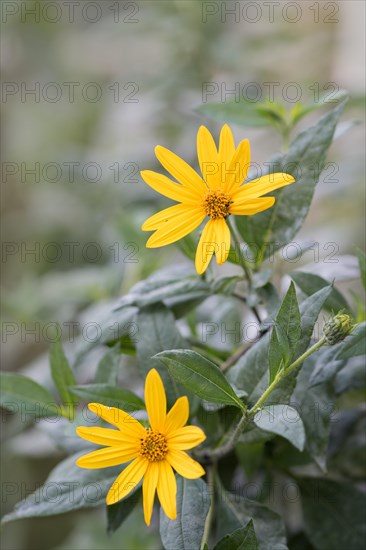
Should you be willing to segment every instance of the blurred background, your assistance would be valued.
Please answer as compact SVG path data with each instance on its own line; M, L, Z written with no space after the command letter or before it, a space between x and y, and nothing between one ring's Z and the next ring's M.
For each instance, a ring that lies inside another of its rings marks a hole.
M41 381L47 374L47 328L57 321L62 325L65 339L70 340L82 330L83 318L98 320L98 312L155 269L179 261L188 262L174 245L157 251L144 249L147 235L139 229L145 218L171 203L148 188L138 175L141 169L159 169L153 151L156 144L167 146L196 167L195 137L199 125L205 123L217 137L221 124L200 116L194 110L204 102L234 100L233 89L245 95L248 83L255 83L264 101L273 89L275 99L292 108L295 90L303 103L314 101L319 93L341 89L349 90L352 98L344 116L343 130L332 146L328 160L332 163L320 180L310 214L297 240L300 244L312 240L319 243L319 261L313 270L332 280L335 271L348 282L356 272L356 262L350 257L354 245L364 248L363 222L365 142L363 116L365 3L355 0L332 2L240 2L158 1L34 2L30 0L2 3L2 129L3 135L2 174L2 362L4 370L24 372ZM2 534L2 549L122 548L157 548L161 548L158 535L142 526L142 514L133 514L120 532L106 538L104 511L89 511L7 525ZM6 444L2 445L2 480L8 483L2 502L4 513L45 480L49 471L63 455L40 430L22 431L16 422L9 422L3 431ZM252 142L253 159L259 165L281 149L281 140L273 130L232 126L237 141L247 136ZM306 251L292 268L314 263L314 251ZM319 111L302 120L300 129L320 117ZM336 264L321 261L334 250Z

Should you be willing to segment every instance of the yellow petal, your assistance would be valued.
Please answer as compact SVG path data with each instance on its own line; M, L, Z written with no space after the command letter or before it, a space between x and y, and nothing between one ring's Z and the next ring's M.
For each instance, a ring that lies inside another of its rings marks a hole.
M275 202L275 197L261 198L253 199L251 198L247 199L235 200L233 205L230 206L230 213L237 215L253 215L269 208L272 207Z
M166 515L172 520L176 519L176 481L174 473L171 467L166 460L159 462L159 476L157 486L158 497L160 501L162 507Z
M144 478L143 485L143 502L144 516L145 522L149 527L153 508L155 493L157 485L159 474L159 466L158 462L150 462Z
M189 414L189 406L188 397L184 396L177 399L177 400L167 415L166 420L165 426L164 433L167 434L180 428L184 426L188 420Z
M230 249L230 230L224 218L215 220L214 230L215 228L215 238L218 248L216 252L216 258L219 265L223 264L227 259Z
M215 189L220 186L220 168L219 157L214 139L209 131L206 127L202 126L199 129L197 136L197 153L201 171L203 178L211 189Z
M96 427L77 427L76 431L79 437L96 444L108 446L120 446L124 444L131 444L132 441L136 441L138 439L135 437L125 436L120 430L116 430L108 428Z
M137 457L132 463L128 465L116 479L112 485L107 495L106 499L107 505L114 504L129 494L138 484L140 482L146 471L149 463L144 457Z
M207 192L207 187L202 179L195 170L181 158L169 150L161 146L157 146L155 149L156 156L165 169L184 186L202 194L203 193Z
M124 436L131 438L134 440L145 436L146 432L145 428L133 417L120 409L103 405L98 403L90 403L88 406L90 410L107 422L119 428Z
M190 449L200 444L206 439L206 435L204 434L203 430L198 427L194 426L186 426L169 433L167 437L168 445L169 449L178 450L185 450Z
M129 461L137 457L138 450L135 444L128 447L118 447L114 446L96 450L81 457L76 462L77 465L82 468L93 469L102 468L119 465Z
M167 455L166 459L172 467L176 470L178 474L188 479L195 479L200 477L205 474L205 471L199 463L191 458L186 452L179 450L170 450Z
M269 174L256 179L249 182L240 187L233 195L233 199L252 198L260 197L270 192L293 183L295 180L293 176L285 173L276 173L272 174Z
M226 123L222 128L220 135L219 148L219 155L220 165L228 168L233 157L235 152L235 144L232 132L229 126Z
M206 214L202 207L200 208L189 207L189 212L183 211L170 220L160 225L153 235L149 238L145 246L149 248L154 248L167 245L177 241L193 231L200 225L206 216Z
M183 204L177 204L161 211L155 214L146 220L142 226L142 230L147 231L155 230L164 225L165 223L174 219L179 215L185 213L188 219L192 210L192 206L187 205Z
M199 192L174 182L167 177L153 171L146 170L140 172L142 178L150 187L159 193L173 200L184 203L195 204L202 198Z
M197 248L195 260L195 264L196 270L198 274L202 274L207 268L212 258L212 256L218 249L215 239L215 220L210 219L205 226L202 232Z
M231 193L237 189L242 183L246 179L250 164L250 143L248 139L241 141L237 148L227 169L227 173L223 173L224 185L223 187L226 193Z
M146 377L145 388L145 398L147 413L148 411L149 422L153 430L160 432L163 432L166 418L166 396L164 387L160 376L156 369L151 369Z

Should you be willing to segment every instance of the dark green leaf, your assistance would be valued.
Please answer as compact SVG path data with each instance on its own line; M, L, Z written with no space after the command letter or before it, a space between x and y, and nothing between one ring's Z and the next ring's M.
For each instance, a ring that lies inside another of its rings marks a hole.
M337 360L336 357L339 352L342 343L334 346L322 348L317 354L315 361L315 366L310 378L310 386L316 386L334 378L339 370L343 368L346 364L346 360Z
M304 293L309 296L321 289L330 285L330 283L321 277L312 273L300 272L292 272L290 275L295 282ZM328 311L337 313L339 311L344 309L349 310L349 306L343 296L334 286L324 306Z
M243 404L237 396L225 377L218 367L213 363L196 352L189 350L171 350L159 353L155 357L167 366L172 376L178 380L183 386L201 398L211 402L232 405L245 409Z
M289 173L296 178L296 182L272 193L276 198L276 202L273 207L253 216L238 216L235 220L238 230L245 241L254 251L259 263L275 251L292 241L304 222L311 203L315 188L325 164L326 154L331 144L337 123L344 110L346 101L343 101L340 105L322 117L317 124L303 131L296 137L287 154L274 160L270 166L270 173L281 172Z
M7 522L24 518L55 515L77 509L97 506L105 503L105 497L110 487L117 476L123 470L124 466L113 467L97 470L92 470L80 468L75 464L76 459L84 453L77 453L60 462L51 473L44 484L33 493L17 504L14 511L4 517L2 522Z
M315 353L305 361L299 373L295 390L291 399L298 403L298 409L305 428L306 440L305 449L312 457L320 468L326 472L326 461L332 413L334 409L335 396L334 387L332 381L328 380L316 386L311 386L311 378L317 358Z
M305 432L303 423L296 409L287 405L282 405L278 404L263 408L257 412L254 418L254 423L260 428L268 432L274 433L283 437L292 443L295 447L301 451L304 449L305 441Z
M365 546L366 536L366 525L364 520L366 513L366 502L365 495L352 487L349 483L343 483L331 480L318 478L303 478L299 483L302 495L302 502L306 534L317 550L343 549L352 550L359 550Z
M121 362L121 354L120 347L118 344L108 351L99 362L95 378L95 383L110 384L115 384L117 381L119 371Z
M128 411L133 411L140 410L145 408L145 404L139 397L129 390L106 384L89 384L85 385L82 385L70 387L70 391L77 396L84 402L94 402L103 404L107 406L119 408Z
M69 386L74 386L76 383L74 376L64 352L61 340L59 339L53 343L50 348L50 367L53 380L60 396L64 404L74 406L77 404L77 400L73 394L68 390Z
M360 269L361 279L364 289L366 290L366 253L357 247L355 247L355 252L357 256L359 264Z
M263 505L258 503L230 493L221 488L218 495L217 502L217 526L218 536L221 538L225 535L243 527L252 519L258 543L259 550L267 550L271 549L282 550L287 550L285 530L282 520L278 515Z
M113 534L123 523L130 514L141 499L141 490L139 489L128 497L123 499L115 504L106 506L107 516L107 531L108 535Z
M356 357L347 362L346 366L339 371L336 376L335 382L336 388L336 394L338 395L353 389L358 389L366 387L366 365L363 357Z
M270 382L272 382L281 367L286 368L293 358L298 344L301 328L300 314L294 284L291 282L290 286L284 298L279 311L274 322L274 326L272 330L269 349L269 358Z
M176 327L174 317L171 311L166 308L162 303L153 307L148 307L141 309L137 317L137 321L139 329L139 338L137 344L137 355L139 363L139 367L144 377L153 368L157 369L162 378L165 388L169 405L173 404L177 398L183 394L183 389L162 365L158 360L152 357L158 353L167 349L171 349L185 347L185 342Z
M161 509L160 516L160 534L165 550L199 550L201 547L205 524L206 517L208 513L210 505L210 497L207 485L202 479L196 479L192 480L183 478L178 475L177 482L177 520L170 520Z
M59 407L55 402L54 398L48 391L35 381L20 374L16 374L4 372L0 372L0 387L1 385L0 402L1 406L12 411L30 415L33 414L38 417L59 415L60 411Z
M352 332L345 340L337 356L337 359L348 359L357 356L364 355L366 351L366 321L357 326Z
M225 536L215 547L214 550L258 550L258 543L253 524L253 520L250 520L248 524L244 527L238 529L229 535Z

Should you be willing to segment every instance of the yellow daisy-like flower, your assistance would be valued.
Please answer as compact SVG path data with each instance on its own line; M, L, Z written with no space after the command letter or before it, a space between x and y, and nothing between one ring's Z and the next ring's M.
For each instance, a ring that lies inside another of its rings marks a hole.
M270 174L260 177L242 185L247 176L250 163L250 142L246 139L240 142L236 149L230 127L225 124L221 130L218 150L210 131L202 125L197 133L197 151L202 177L182 159L169 150L161 146L155 148L156 156L165 169L178 181L176 182L161 174L147 170L142 171L141 175L145 182L156 191L179 203L152 216L143 224L142 229L148 231L155 230L154 234L147 241L147 248L155 248L170 244L184 237L198 227L208 215L209 219L203 230L198 244L195 263L197 272L201 274L206 270L214 253L219 264L223 264L227 259L230 248L230 231L226 221L227 215L253 215L274 206L275 197L262 197L274 190L290 184L295 181L291 175L283 173Z
M107 446L80 457L75 463L82 468L93 469L114 466L132 461L115 480L107 494L106 501L108 505L114 504L128 495L144 477L143 486L143 502L145 524L150 524L156 489L163 510L170 519L176 519L176 481L173 469L179 474L188 479L196 479L205 474L205 470L184 451L199 445L206 437L202 430L195 426L185 426L189 415L189 405L187 397L179 397L167 415L166 395L160 375L153 368L147 375L145 386L145 401L151 427L146 428L132 416L121 410L96 403L89 404L89 409L104 420L115 426L118 430L99 427L78 427L76 431L79 436L94 443Z

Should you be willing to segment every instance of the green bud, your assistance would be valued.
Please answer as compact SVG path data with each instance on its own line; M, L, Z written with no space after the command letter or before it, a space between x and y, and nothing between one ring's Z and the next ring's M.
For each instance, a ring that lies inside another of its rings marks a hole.
M323 333L326 339L327 344L334 345L340 342L346 338L346 336L350 334L354 327L353 320L349 315L345 313L340 312L326 322L323 329Z

